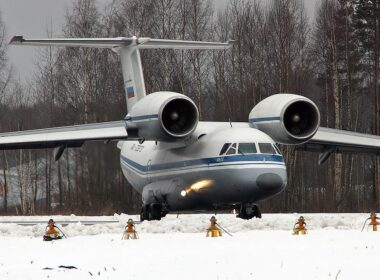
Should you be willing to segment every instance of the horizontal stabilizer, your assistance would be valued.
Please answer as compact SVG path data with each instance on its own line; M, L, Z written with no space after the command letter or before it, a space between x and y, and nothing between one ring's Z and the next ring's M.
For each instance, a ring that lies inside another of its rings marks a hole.
M132 38L125 38L121 37L115 38L62 38L40 39L26 39L22 36L14 36L11 40L9 44L16 45L46 46L55 46L78 47L86 47L107 48L111 48L130 45L133 41Z
M234 41L230 41L223 43L214 42L192 41L174 40L158 39L142 38L138 38L138 47L141 49L154 49L158 48L173 49L226 49L232 46Z
M16 45L46 46L55 46L78 47L110 48L127 47L134 43L140 49L170 48L173 49L226 49L232 46L233 41L225 42L227 43L211 42L188 41L178 40L157 39L132 37L130 38L123 37L109 38L60 38L38 39L26 39L22 36L14 36L11 40L9 44Z

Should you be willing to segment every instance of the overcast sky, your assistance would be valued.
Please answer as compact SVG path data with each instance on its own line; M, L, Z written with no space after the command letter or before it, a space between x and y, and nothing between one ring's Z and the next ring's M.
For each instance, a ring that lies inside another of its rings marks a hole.
M46 37L46 26L53 25L53 34L59 35L61 27L64 22L65 10L69 8L74 0L0 0L0 9L3 21L5 22L7 30L8 40L14 35L23 35L26 37ZM34 65L38 51L36 47L11 46L8 52L9 60L15 68L18 77L23 81L30 78L35 68ZM315 3L319 0L304 0L308 9L309 14L312 15ZM229 1L227 0L215 0L218 7L223 6ZM107 0L102 0L98 3L103 3ZM122 37L129 34L121 34Z
M71 2L71 0L0 0L0 9L3 21L5 22L7 30L8 40L14 35L23 35L26 37L46 37L46 28L52 21L54 32L59 32L59 28L62 24L64 19L65 9ZM19 75L21 80L29 78L34 69L35 55L37 52L37 48L33 47L29 47L11 46L8 51L8 55L10 62L14 65L15 69Z

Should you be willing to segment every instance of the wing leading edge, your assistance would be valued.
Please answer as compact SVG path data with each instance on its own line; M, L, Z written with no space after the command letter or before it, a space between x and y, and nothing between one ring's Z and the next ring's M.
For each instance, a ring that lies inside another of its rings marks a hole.
M108 122L89 124L78 125L41 129L21 131L14 132L0 133L0 150L17 149L31 149L65 147L79 147L86 141L107 141L128 139L128 135L125 122L123 121L115 121L113 122Z

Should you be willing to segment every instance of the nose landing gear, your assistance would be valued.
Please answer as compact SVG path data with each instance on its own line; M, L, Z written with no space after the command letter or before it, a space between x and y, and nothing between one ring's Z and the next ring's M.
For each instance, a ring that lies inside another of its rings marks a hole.
M153 204L148 204L143 206L140 215L140 219L141 221L148 220L148 221L155 220L161 220L162 217L165 217L168 212L167 208L164 204L156 203L151 203Z
M243 204L243 202L240 206L240 208L237 217L243 219L248 220L254 218L252 217L260 218L262 217L261 212L258 206L254 204L249 204L251 203Z

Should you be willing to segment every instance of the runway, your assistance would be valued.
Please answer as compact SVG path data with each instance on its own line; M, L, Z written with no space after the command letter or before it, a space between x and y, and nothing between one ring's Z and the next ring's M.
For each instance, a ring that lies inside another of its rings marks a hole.
M161 221L145 222L136 226L140 236L139 240L121 240L121 235L127 215L107 217L97 217L97 219L119 219L120 223L86 226L79 224L71 224L63 228L69 238L52 242L42 242L43 225L27 227L7 224L0 225L0 279L181 279L357 279L378 276L378 258L380 254L380 232L360 231L362 223L367 216L366 214L304 214L309 226L309 233L304 236L293 236L291 230L298 214L275 215L264 215L263 219L247 221L236 219L231 215L217 215L218 222L233 233L233 238L226 235L220 238L205 238L209 215L182 215L177 219L175 215L170 215ZM78 217L71 216L60 218L69 220L80 219L94 219L94 217ZM22 219L19 217L2 217L1 220L12 219ZM46 217L31 217L40 220ZM75 268L58 268L62 266Z

